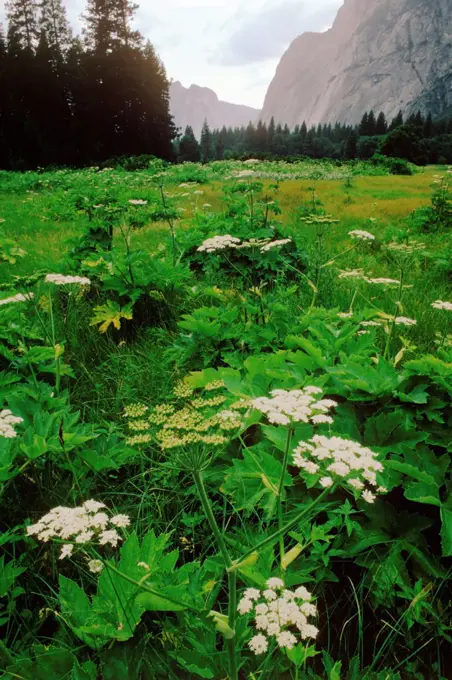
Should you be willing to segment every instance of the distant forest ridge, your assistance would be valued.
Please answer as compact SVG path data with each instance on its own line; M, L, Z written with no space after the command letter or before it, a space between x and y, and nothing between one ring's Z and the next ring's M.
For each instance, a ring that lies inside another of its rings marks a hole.
M387 121L384 113L376 114L372 111L364 113L360 125L352 126L338 123L313 126L309 130L305 123L290 130L288 125L276 124L273 118L268 125L260 121L256 124L250 122L247 127L225 128L211 130L207 120L204 124L199 144L194 135L192 128L187 126L184 133L175 144L175 153L179 161L203 161L216 160L254 156L258 158L304 156L312 158L328 158L341 160L368 159L379 153L387 156L403 158L419 165L452 163L452 116L434 120L431 115L423 116L420 112L410 115L405 121L401 112L391 121Z

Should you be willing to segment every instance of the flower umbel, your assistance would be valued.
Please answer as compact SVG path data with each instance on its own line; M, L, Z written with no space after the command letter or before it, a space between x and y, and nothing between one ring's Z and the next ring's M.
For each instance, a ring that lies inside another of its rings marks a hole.
M19 424L23 422L23 418L18 416L14 416L9 409L3 409L0 413L0 437L9 438L13 438L17 436L17 434L13 426Z
M293 591L286 588L282 579L275 577L267 580L267 590L262 592L252 588L246 590L238 604L238 613L243 615L252 613L257 634L252 637L248 644L251 651L258 655L266 652L272 637L280 648L290 649L300 641L310 638L315 638L318 632L317 628L308 622L308 618L317 614L316 606L311 602L312 598L311 594L303 585Z
M289 391L278 389L271 391L271 397L263 397L257 398L251 401L251 406L265 415L269 421L274 424L289 425L296 422L328 423L332 423L333 419L328 414L329 410L338 405L335 401L326 399L318 400L315 395L323 393L319 387L309 386L302 389Z
M370 449L358 443L338 437L328 437L316 435L308 442L302 442L294 449L293 464L309 474L320 474L319 483L324 489L333 485L335 481L341 481L355 491L361 493L363 499L372 504L375 499L375 490L378 490L377 473L383 471L383 464L377 460L377 455ZM372 488L367 488L366 484Z
M27 536L35 536L39 540L46 542L53 539L71 542L63 545L60 555L60 559L72 555L74 544L96 543L115 547L122 538L115 529L109 527L124 527L130 524L129 518L125 515L117 515L111 518L102 509L106 506L98 501L88 500L81 507L71 508L59 506L53 509L36 523L27 527Z

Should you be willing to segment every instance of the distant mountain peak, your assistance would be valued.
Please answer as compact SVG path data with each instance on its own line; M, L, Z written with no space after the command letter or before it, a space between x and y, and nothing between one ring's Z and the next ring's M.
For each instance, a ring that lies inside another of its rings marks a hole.
M419 110L438 116L452 105L452 21L451 0L345 0L331 29L323 33L305 33L294 40L282 58L266 96L261 119L268 122L273 115L277 122L286 123L292 127L305 121L309 125L338 122L357 123L366 111L384 112L389 119L395 116L400 109L405 115Z
M259 118L260 110L251 107L233 104L219 100L218 96L212 89L192 84L187 88L179 81L173 81L169 87L171 113L174 117L176 126L182 128L182 133L188 124L192 127L195 135L199 138L204 120L207 120L211 129L215 128L245 126L251 121L255 122Z

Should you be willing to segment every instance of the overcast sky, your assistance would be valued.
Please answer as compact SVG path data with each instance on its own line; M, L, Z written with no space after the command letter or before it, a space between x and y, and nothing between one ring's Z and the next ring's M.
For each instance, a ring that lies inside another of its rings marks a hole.
M165 64L168 76L171 80L180 80L186 88L192 83L213 88L222 100L261 108L265 94L280 58L292 40L305 31L323 31L330 27L343 0L136 0L140 6L136 16L136 24L144 36L150 39ZM85 10L85 0L64 0L68 10L68 14L76 33L81 29L80 14Z

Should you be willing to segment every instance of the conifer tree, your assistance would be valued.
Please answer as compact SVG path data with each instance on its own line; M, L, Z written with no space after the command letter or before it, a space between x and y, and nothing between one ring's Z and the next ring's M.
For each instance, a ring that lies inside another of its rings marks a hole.
M199 144L195 137L193 130L191 126L187 126L183 136L180 140L179 145L179 160L182 162L200 162L200 149Z
M267 151L271 153L273 150L274 139L275 133L275 121L273 116L272 116L269 123L267 130L267 141L266 145L267 147Z
M14 36L21 48L33 52L37 45L39 37L38 24L38 5L37 0L8 0L5 5L8 22L8 32Z
M391 131L403 125L404 121L402 111L399 111L397 115L392 121L390 125L389 130Z
M376 122L375 134L378 135L382 135L386 134L388 130L388 126L384 112L380 112Z
M368 114L366 111L362 118L359 127L359 135L361 136L365 136L367 135L368 125Z
M213 154L212 141L212 136L210 128L208 124L207 120L205 120L202 128L200 142L200 146L201 162L205 163L209 162L212 158Z
M376 119L373 110L371 110L368 115L366 135L369 136L374 136L376 133Z
M72 37L72 32L67 19L66 10L62 3L62 0L41 0L40 9L41 12L39 22L40 29L45 33L46 38L49 48L56 56L61 58L62 55L66 54L71 45Z

